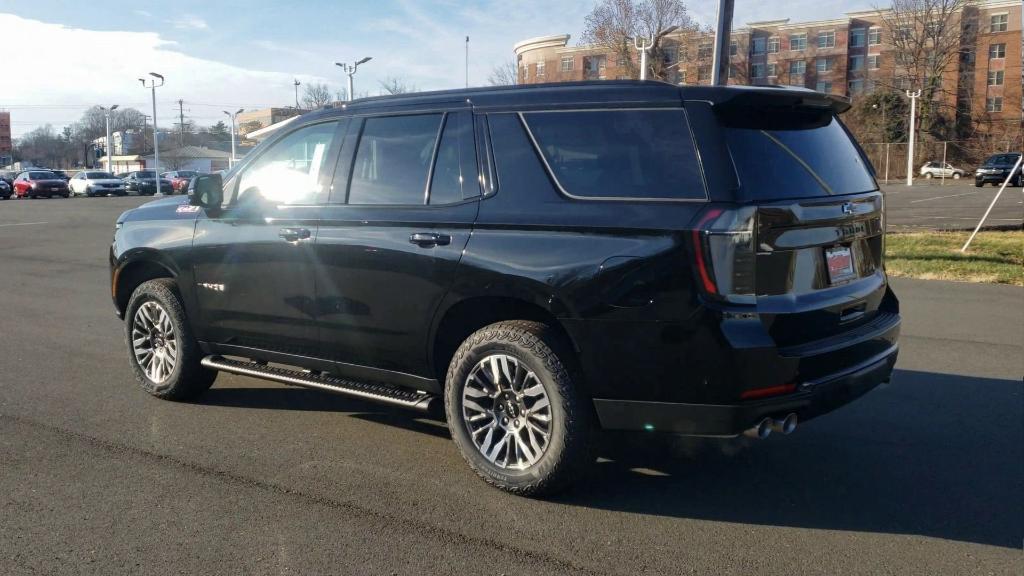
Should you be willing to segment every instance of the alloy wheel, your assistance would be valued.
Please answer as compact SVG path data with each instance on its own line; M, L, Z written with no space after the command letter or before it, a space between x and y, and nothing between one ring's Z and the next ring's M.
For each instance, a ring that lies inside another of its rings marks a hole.
M132 346L136 361L150 380L157 384L162 383L169 378L175 367L178 355L178 341L169 315L161 305L154 301L146 301L136 310L132 326Z
M552 429L552 412L548 396L537 375L514 357L506 354L492 354L479 361L467 377L462 396L462 412L463 420L475 447L490 463L504 469L523 470L537 463L548 447Z

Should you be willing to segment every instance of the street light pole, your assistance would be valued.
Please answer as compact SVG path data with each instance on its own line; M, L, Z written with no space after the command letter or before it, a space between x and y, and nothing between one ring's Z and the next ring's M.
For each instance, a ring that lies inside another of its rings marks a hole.
M912 186L913 168L913 162L915 135L915 125L916 99L921 96L921 90L914 92L907 90L906 95L911 101L909 128L907 165L906 186Z
M111 125L111 113L119 107L116 103L108 108L101 106L99 107L104 111L106 123L106 156L107 172L114 173L111 165L113 152L113 147Z
M158 139L156 106L155 89L164 85L164 77L157 73L151 72L148 74L154 78L150 80L147 87L147 80L143 78L139 78L144 88L150 88L152 95L153 121L153 132L155 164L154 168L155 176L155 190L154 195L161 194L160 179L160 168ZM155 83L159 79L159 84Z
M302 83L296 79L295 78L293 82L295 93L295 106L297 110L299 107L298 86Z
M674 25L657 32L653 35L649 37L640 37L634 38L634 46L641 53L640 72L640 80L646 80L647 74L647 53L653 46L656 39L671 33L679 27Z
M229 164L230 168L236 161L236 116L245 110L241 108L234 112L223 111L224 114L228 115L231 121L231 158Z
M347 87L348 93L348 101L354 100L354 86L353 77L359 66L371 60L373 58L368 56L361 59L352 64L351 65L339 62L335 62L335 65L339 67L346 72L348 79Z
M717 24L712 66L712 85L723 85L727 83L730 60L729 47L734 8L734 0L719 0L717 19Z

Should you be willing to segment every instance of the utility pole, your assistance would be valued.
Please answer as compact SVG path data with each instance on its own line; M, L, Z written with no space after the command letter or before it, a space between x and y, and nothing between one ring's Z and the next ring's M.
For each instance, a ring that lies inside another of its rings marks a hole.
M906 95L911 101L909 127L907 165L906 186L912 186L914 154L915 132L916 99L921 96L921 90L914 92L907 90Z
M184 147L184 129L185 127L183 113L183 100L179 98L178 102L179 106L179 148Z
M653 37L647 38L638 38L634 38L634 46L640 53L640 80L646 80L647 72L647 52L653 44Z
M111 165L113 153L113 146L111 126L111 113L119 107L116 103L108 108L101 106L100 107L104 112L106 123L106 145L105 150L106 158L107 172L114 173Z
M234 112L223 111L223 113L229 116L231 123L231 157L229 167L233 166L236 161L236 116L245 110L241 108Z
M726 85L730 63L729 52L731 30L734 8L734 0L719 0L717 23L712 68L712 85Z
M295 93L295 106L297 110L299 107L298 88L301 84L301 82L296 79L295 78L293 82Z
M359 66L371 60L373 58L368 56L361 59L350 65L345 63L335 62L335 65L341 68L348 75L348 82L347 86L348 92L348 100L350 101L354 100L354 88L353 77Z
M155 91L157 87L163 86L165 82L163 76L154 72L148 74L154 78L150 80L147 87L147 80L143 78L139 78L144 88L150 88L152 93L153 121L153 141L155 161L154 172L155 190L154 195L162 194L160 184L160 169L156 105ZM159 80L159 85L155 82Z

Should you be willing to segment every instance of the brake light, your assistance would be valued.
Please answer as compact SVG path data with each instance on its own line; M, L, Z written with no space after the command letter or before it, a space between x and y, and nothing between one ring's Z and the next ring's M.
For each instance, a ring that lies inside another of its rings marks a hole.
M780 385L747 390L741 393L740 398L744 400L761 398L780 395L790 393L796 390L796 384L791 383Z
M695 258L695 267L702 287L708 295L737 304L755 304L755 280L756 248L755 243L756 207L747 206L728 209L710 208L699 218L692 233Z

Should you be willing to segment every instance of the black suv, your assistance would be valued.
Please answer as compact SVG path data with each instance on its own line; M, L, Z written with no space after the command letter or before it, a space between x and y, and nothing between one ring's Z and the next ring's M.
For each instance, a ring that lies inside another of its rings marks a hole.
M883 267L883 200L865 156L836 116L850 106L844 100L801 89L680 87L656 82L609 81L415 94L367 99L306 115L269 138L226 175L201 175L192 181L189 197L158 200L120 215L110 255L112 294L117 314L124 320L131 367L145 390L161 398L189 399L209 388L219 370L445 414L454 441L471 467L488 482L517 494L539 494L564 486L591 458L596 430L643 430L715 437L793 432L798 423L840 407L889 379L896 360L900 315Z
M154 195L156 191L156 173L150 170L128 172L123 178L125 185L125 189L130 192L135 192L139 195ZM173 186L170 180L160 177L160 192L168 195L173 194Z
M987 183L991 183L996 186L1001 186L1015 166L1017 167L1009 184L1013 186L1022 186L1022 168L1016 164L1020 158L1020 153L1002 153L989 156L975 172L975 187L981 187Z

